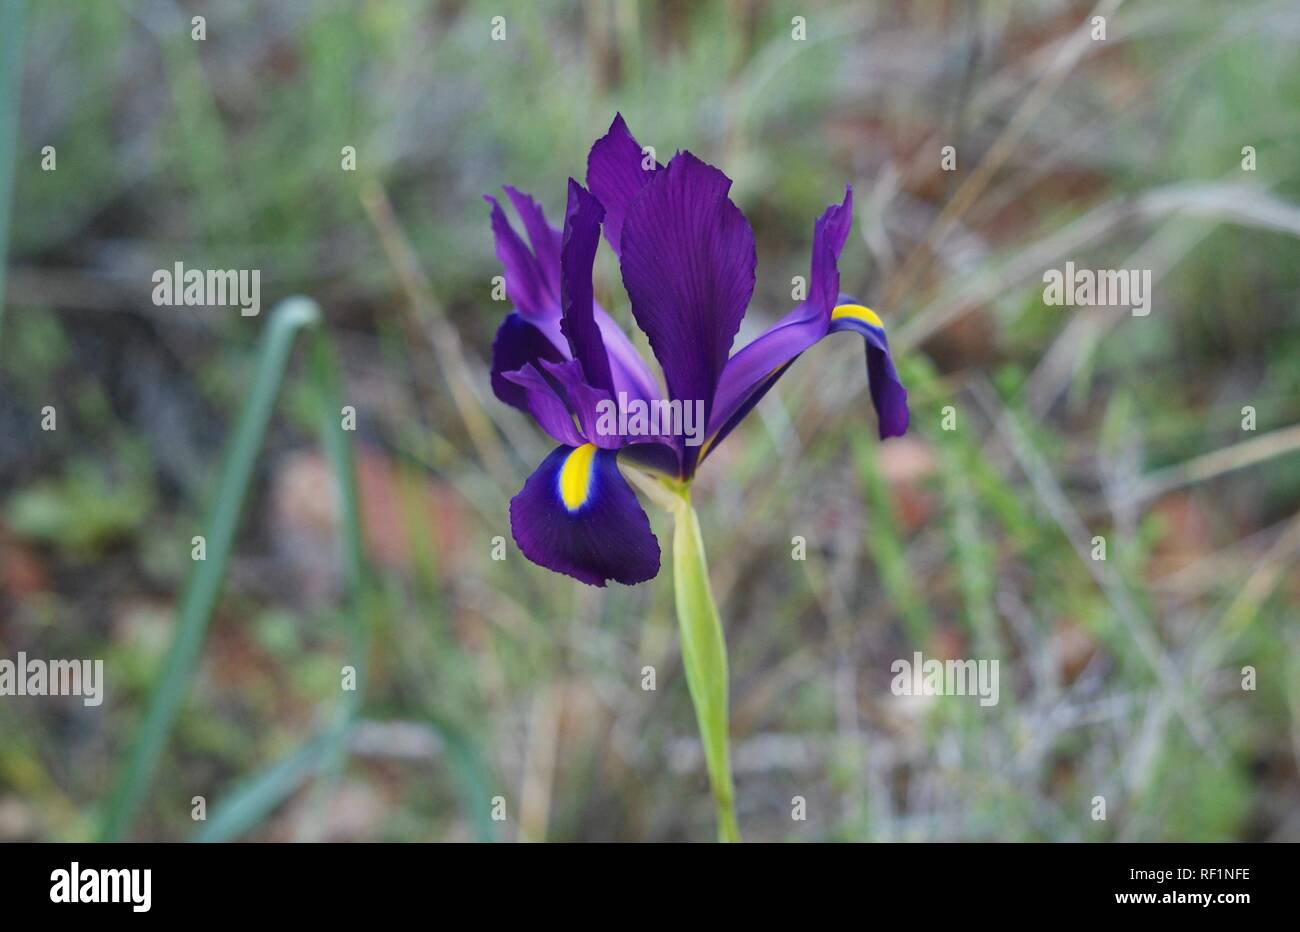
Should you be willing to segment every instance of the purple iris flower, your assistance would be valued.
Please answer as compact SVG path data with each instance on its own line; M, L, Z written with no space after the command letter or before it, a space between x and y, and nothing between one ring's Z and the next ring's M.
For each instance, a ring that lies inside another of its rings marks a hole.
M852 330L864 337L869 385L882 439L903 434L908 425L907 393L895 370L880 317L839 290L838 259L852 226L852 191L847 189L842 203L830 206L815 223L807 299L733 356L730 351L754 290L756 255L751 225L728 197L731 179L687 151L680 152L665 166L644 167L643 151L618 114L606 135L594 143L587 162L587 189L570 178L562 233L550 226L534 199L511 187L504 188L523 224L528 244L517 234L496 199L488 195L496 252L504 267L507 294L514 306L494 339L491 381L498 399L528 413L559 443L509 505L513 535L522 552L535 563L600 587L610 579L633 585L657 575L661 552L645 511L617 466L619 460L684 484L802 352L830 333ZM602 231L619 260L634 319L645 333L662 372L665 391L625 332L593 299L592 269ZM638 403L666 414L652 435L603 414ZM703 413L703 434L692 439L663 425L688 406Z

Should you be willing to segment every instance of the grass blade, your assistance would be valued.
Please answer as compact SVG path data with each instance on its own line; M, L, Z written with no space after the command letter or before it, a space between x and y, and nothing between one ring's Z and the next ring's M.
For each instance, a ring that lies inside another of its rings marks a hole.
M348 623L346 653L347 663L356 669L355 689L343 691L328 725L300 749L238 784L214 814L213 819L195 834L194 841L221 842L247 833L307 780L324 775L332 779L341 769L353 723L359 711L364 688L366 659L369 647L368 621L372 607L363 553L360 506L351 444L341 426L340 413L339 373L336 354L327 334L319 328L313 336L311 373L318 411L320 442L335 477L344 561L344 570L351 602L343 614Z
M182 597L173 638L158 682L128 758L108 803L101 830L102 840L118 840L126 832L149 787L159 759L195 671L207 626L217 601L257 455L263 439L297 332L320 321L316 303L304 298L290 298L273 310L262 342L255 381L225 457L206 538L206 560L197 563Z
M448 763L456 777L463 810L467 817L476 840L487 843L495 840L495 824L491 818L492 779L486 764L482 759L473 742L463 730L439 716L431 716L430 720L432 727L442 739Z
M192 839L198 842L219 842L239 837L262 820L271 811L318 771L326 755L332 736L328 731L317 735L290 754L254 776L242 781L231 791L230 796Z

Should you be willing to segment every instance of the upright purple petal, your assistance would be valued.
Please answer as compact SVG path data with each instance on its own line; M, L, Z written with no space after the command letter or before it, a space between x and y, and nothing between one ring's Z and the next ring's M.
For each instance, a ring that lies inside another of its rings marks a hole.
M484 195L484 200L491 205L491 224L494 234L496 255L503 265L507 297L517 310L531 318L558 314L558 302L548 283L548 275L542 268L537 258L514 230L497 200L490 195Z
M559 271L560 263L561 233L547 222L544 212L531 196L507 184L504 188L522 221L539 268L551 297L557 299L560 292Z
M676 156L641 193L630 207L623 225L621 266L634 317L647 335L664 372L669 396L685 404L702 401L707 424L718 382L754 288L756 256L752 231L743 214L727 197L731 182L724 174L685 151ZM691 474L699 447L684 451L684 472Z
M531 250L517 234L495 198L485 196L493 208L491 217L497 252L505 270L508 296L528 322L535 325L565 359L571 355L569 342L561 330L561 267L562 235L547 222L540 206L527 194L506 185L506 191L522 220L531 245ZM606 349L614 390L626 392L630 398L650 400L660 397L654 376L628 336L606 311L596 305L593 316ZM494 365L494 388L500 388L499 373L519 368L526 361L532 361L538 357L534 354L526 358L512 357L501 365ZM507 398L498 393L500 398L519 407L520 397Z
M576 447L561 446L554 450L531 476L510 504L512 533L519 548L531 561L594 586L605 586L610 579L630 585L654 578L660 567L660 548L644 510L618 469L616 451L598 449L590 444Z
M562 331L568 342L573 358L579 362L587 383L599 389L613 390L610 365L600 328L596 322L592 278L593 267L604 210L599 201L574 180L570 179L560 263L562 323Z
M830 206L815 223L813 242L808 304L829 323L829 314L836 304L840 291L840 277L838 267L838 260L849 235L852 223L852 186L846 188L842 204Z
M626 213L634 198L662 167L656 163L649 171L642 166L646 158L640 145L631 134L620 114L616 114L608 132L594 143L588 157L587 185L606 210L604 232L607 240L617 255L621 249L621 233Z

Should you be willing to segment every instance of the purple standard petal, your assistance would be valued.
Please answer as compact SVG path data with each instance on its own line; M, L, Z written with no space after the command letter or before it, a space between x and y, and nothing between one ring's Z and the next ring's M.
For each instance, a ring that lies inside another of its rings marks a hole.
M627 210L637 195L662 167L656 162L651 169L645 169L642 164L646 158L639 143L632 136L620 113L616 115L607 133L594 143L588 157L587 185L604 207L606 212L604 231L606 239L616 254L620 253L622 228Z
M829 315L837 302L840 291L840 280L838 261L852 226L852 186L846 186L845 195L840 205L831 205L815 223L812 253L808 306L812 310L819 314L829 323Z
M710 450L723 439L763 397L792 360L827 334L838 295L839 282L838 259L851 229L852 215L852 189L847 187L842 204L828 207L814 225L809 298L729 359L722 373L709 422Z
M512 311L499 327L492 346L491 381L492 388L498 399L525 412L529 412L525 389L506 377L506 373L518 370L530 363L540 363L544 361L561 361L566 357L544 330L525 320L521 314Z
M676 156L638 196L627 213L622 231L622 272L634 316L647 335L664 372L670 398L686 404L702 403L707 424L718 382L754 288L756 256L752 231L742 212L726 197L731 183L725 175L685 151ZM690 476L700 447L685 448L682 469Z
M550 287L548 274L541 266L537 258L515 231L496 199L490 195L484 195L484 200L491 204L491 224L495 241L495 252L503 267L507 297L518 310L530 318L539 318L549 315L558 316L558 297Z
M579 362L587 384L599 389L613 390L610 364L601 332L594 317L595 310L592 281L592 273L604 210L599 201L574 180L570 179L560 263L562 323L562 330L574 358Z
M522 221L550 299L557 300L560 293L559 271L560 267L561 233L549 224L542 209L530 195L508 185L504 188Z
M527 481L510 503L512 534L521 551L533 562L601 588L611 579L630 585L654 578L660 567L660 547L637 497L619 472L616 452L589 445L561 446L552 452Z
M859 333L866 341L866 355L869 387L872 400L878 416L880 439L904 435L909 425L909 411L907 403L907 392L898 375L890 353L883 325L878 315L866 307L849 301L834 307L830 332L853 331Z

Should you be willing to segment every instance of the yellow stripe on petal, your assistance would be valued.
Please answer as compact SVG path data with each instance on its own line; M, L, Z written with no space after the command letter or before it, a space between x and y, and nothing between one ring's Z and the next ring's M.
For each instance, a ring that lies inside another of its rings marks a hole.
M876 313L866 306L854 304L843 304L835 307L832 312L831 319L836 320L843 318L849 318L859 320L883 330L884 326L881 319Z
M565 507L571 512L579 510L588 500L591 490L594 460L598 448L593 444L588 443L573 450L566 458L559 472L559 492Z

